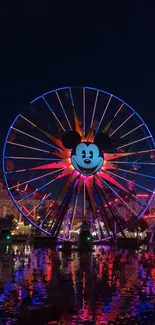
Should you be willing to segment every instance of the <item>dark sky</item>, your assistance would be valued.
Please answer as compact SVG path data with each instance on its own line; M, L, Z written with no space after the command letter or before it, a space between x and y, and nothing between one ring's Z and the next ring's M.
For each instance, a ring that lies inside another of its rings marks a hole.
M0 96L1 118L0 128L2 145L7 129L15 115L32 99L45 91L58 87L71 85L76 86L84 85L97 87L108 91L122 98L135 108L145 120L155 136L153 113L155 116L155 4L151 6L148 1L117 1L103 0L89 1L85 0L81 1L34 1L22 0L19 8L14 1L4 1L0 2Z

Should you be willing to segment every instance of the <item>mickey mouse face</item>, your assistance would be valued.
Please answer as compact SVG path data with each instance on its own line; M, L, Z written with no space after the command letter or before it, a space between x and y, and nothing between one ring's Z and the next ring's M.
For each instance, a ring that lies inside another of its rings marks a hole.
M96 144L91 143L87 142L83 142L79 144L78 144L75 149L73 149L71 156L71 161L74 168L81 173L86 176L89 176L99 171L103 164L104 158L103 160L103 156L100 155L100 153L99 149Z
M107 152L111 150L112 146L112 144L111 140L108 135L101 133L97 133L94 139L94 143L88 142L81 142L81 136L75 131L69 131L64 134L62 139L62 143L65 147L69 149L73 149L71 153L71 161L73 166L77 171L86 176L90 176L94 174L101 169L102 165L103 165L104 159L103 152Z

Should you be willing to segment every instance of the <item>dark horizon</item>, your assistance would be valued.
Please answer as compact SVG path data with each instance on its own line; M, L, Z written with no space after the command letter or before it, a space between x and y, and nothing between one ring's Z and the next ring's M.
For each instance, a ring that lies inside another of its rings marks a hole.
M37 3L36 7L33 3L30 7L25 4L20 8L12 7L5 3L1 5L1 64L0 90L1 124L1 137L0 144L2 148L7 130L15 117L32 99L48 90L63 86L79 86L83 85L95 87L108 91L124 100L139 113L151 130L153 136L155 135L154 126L154 120L152 114L155 101L154 87L155 83L155 67L154 63L155 49L153 42L155 23L155 5L149 6L145 4L132 2L124 4L122 0L120 3L104 4L99 1L96 5L84 4L82 8L59 3L49 6L45 0L44 4Z

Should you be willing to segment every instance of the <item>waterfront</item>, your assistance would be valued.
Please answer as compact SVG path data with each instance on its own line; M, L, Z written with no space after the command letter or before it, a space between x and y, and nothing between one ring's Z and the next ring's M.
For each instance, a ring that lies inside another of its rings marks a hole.
M29 317L25 310L30 310L30 306L39 311L43 303L46 307L51 306L47 309L45 323L54 317L61 316L65 323L75 324L85 320L93 320L98 324L109 324L107 322L116 320L117 316L126 317L138 315L147 311L149 314L155 305L155 253L151 252L145 252L141 247L139 251L132 251L122 250L116 251L105 246L95 248L93 252L87 255L79 256L78 252L74 251L67 256L57 247L56 251L49 249L33 249L33 247L21 245L22 246L6 246L1 250L0 265L0 324L11 325L15 325L18 323L19 315ZM37 324L41 324L42 320L38 318ZM25 325L27 319L24 317Z

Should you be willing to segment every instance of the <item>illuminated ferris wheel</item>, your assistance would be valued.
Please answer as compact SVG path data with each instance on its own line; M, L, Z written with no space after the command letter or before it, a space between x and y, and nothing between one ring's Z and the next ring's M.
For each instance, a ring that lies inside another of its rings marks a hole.
M19 114L12 123L7 135L3 151L3 170L5 182L12 200L26 219L41 231L50 236L68 240L76 240L75 235L79 230L79 226L84 220L88 222L95 240L106 240L118 234L122 234L139 218L145 213L153 197L155 184L155 143L149 129L138 113L127 104L114 95L101 90L87 87L79 88L66 87L50 91L33 100L23 113Z

